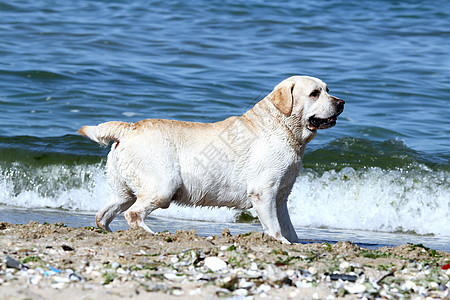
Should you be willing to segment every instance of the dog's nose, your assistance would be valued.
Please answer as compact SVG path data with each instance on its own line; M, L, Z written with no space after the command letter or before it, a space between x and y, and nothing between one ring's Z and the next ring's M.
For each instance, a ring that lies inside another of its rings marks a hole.
M336 103L337 107L339 110L343 110L345 102L344 100L338 99L337 99Z

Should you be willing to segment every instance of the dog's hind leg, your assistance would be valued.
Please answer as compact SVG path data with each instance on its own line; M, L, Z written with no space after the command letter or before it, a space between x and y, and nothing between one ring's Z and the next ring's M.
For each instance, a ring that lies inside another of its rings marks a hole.
M96 224L98 228L102 228L111 231L109 225L116 216L125 211L136 201L136 197L132 190L128 186L121 177L116 169L116 166L112 157L110 157L113 152L112 150L109 156L107 164L108 182L111 192L110 199L107 205L96 213Z
M97 212L95 219L96 219L96 224L98 228L102 228L111 231L109 225L116 216L125 211L136 201L136 198L132 191L128 189L122 189L115 192L110 196L110 200L106 206Z
M130 227L140 227L151 233L155 233L144 223L144 219L153 211L158 208L165 208L169 207L171 201L173 196L178 188L179 187L170 183L165 190L159 183L158 187L158 192L152 192L142 191L142 190L138 193L136 202L126 211L124 215Z

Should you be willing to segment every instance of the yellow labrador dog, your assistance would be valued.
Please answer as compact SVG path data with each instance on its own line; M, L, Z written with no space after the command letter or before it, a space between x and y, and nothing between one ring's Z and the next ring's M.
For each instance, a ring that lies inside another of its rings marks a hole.
M95 215L98 227L110 230L109 225L116 216L125 211L125 218L131 227L140 226L149 232L153 232L144 222L145 217L158 208L168 208L171 202L193 206L224 206L242 209L255 208L263 227L268 234L283 242L297 242L297 236L289 217L287 206L287 199L301 167L301 160L308 142L316 136L317 130L333 127L344 108L344 101L330 95L326 84L317 78L302 76L293 76L279 83L271 93L240 117L232 117L216 123L199 123L157 119L149 119L133 123L115 121L103 123L97 126L84 126L78 132L105 147L113 140L107 163L108 178L112 193L109 203Z

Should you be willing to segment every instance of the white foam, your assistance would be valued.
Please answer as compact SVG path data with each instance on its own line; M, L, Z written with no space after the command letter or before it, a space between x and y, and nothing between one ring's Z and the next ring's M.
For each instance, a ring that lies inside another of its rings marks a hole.
M46 208L70 210L83 211L95 211L103 207L106 203L108 198L108 194L105 176L103 168L100 164L96 165L86 166L82 165L69 168L64 166L47 166L35 169L32 169L32 174L28 174L29 170L24 170L20 167L11 169L6 172L0 169L0 174L4 174L0 180L0 204L26 208Z
M351 168L347 168L338 172L332 171L326 172L321 176L317 176L310 172L300 176L294 186L289 199L289 208L294 226L321 227L345 229L355 229L392 232L397 231L411 231L421 234L433 234L445 236L450 236L450 223L449 202L450 188L444 181L448 174L443 173L424 173L414 175L407 171L387 171L377 168L373 168L356 171Z

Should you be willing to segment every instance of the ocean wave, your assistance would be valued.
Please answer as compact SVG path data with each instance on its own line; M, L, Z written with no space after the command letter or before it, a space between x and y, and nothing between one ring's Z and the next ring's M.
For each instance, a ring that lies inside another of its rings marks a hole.
M334 170L328 171L319 176L311 171L299 176L290 196L289 206L293 224L297 226L368 230L394 232L413 232L419 234L431 234L449 236L450 218L450 208L448 198L450 193L449 172L443 171L436 172L421 164L413 169L393 170L384 170L377 167L358 170L351 168L345 168L338 172Z

